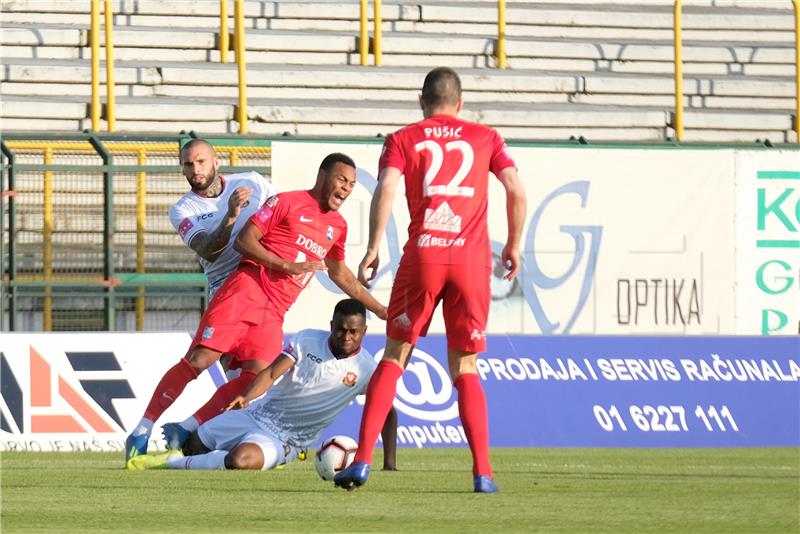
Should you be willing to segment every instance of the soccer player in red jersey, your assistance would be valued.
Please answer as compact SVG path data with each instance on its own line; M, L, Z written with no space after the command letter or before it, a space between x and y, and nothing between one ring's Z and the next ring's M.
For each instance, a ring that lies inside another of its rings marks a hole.
M434 310L441 299L447 336L449 372L458 392L458 408L473 458L474 491L481 493L497 492L489 460L488 419L485 395L477 373L477 354L486 350L485 331L489 309L491 256L487 220L487 194L489 174L493 172L505 189L508 233L502 257L508 281L516 276L520 266L519 244L526 210L526 198L515 164L501 136L492 128L456 118L463 106L460 78L452 69L441 67L428 72L419 99L424 119L387 136L380 159L378 182L371 204L368 250L359 267L359 280L368 288L379 267L378 250L390 213L397 185L403 175L410 217L409 235L392 289L388 310L386 347L381 362L370 380L359 433L359 448L352 466L335 477L335 484L348 490L366 483L375 442L395 396L397 381L403 373L418 337L426 334Z
M193 415L199 425L223 411L280 352L283 340L282 324L286 312L317 271L326 270L330 279L350 297L359 300L380 318L386 319L386 308L365 290L344 262L347 223L338 211L356 183L354 162L347 155L335 153L327 156L320 165L315 185L311 190L290 191L271 196L251 218L237 236L234 247L243 256L240 265L218 290L202 318L194 339L186 355L166 373L157 386L140 422L126 441L126 462L131 456L145 453L153 424L183 391L186 385L226 353L232 356L231 369L241 368L241 375L219 388L207 404ZM191 433L186 428L182 436L176 436L174 446Z

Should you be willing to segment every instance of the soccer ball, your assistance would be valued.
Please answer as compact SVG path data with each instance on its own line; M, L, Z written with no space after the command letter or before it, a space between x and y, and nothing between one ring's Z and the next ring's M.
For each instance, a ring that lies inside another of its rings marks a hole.
M342 435L336 435L325 440L318 449L316 453L315 463L316 469L321 478L327 481L332 481L335 474L348 467L354 459L357 448L357 442L348 436Z

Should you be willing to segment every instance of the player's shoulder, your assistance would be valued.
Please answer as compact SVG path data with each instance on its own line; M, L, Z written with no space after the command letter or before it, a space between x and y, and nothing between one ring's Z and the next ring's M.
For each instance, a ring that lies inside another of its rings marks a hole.
M275 195L280 201L284 201L291 202L295 204L300 203L308 203L313 200L307 190L292 190L280 192Z
M371 370L373 370L377 367L377 363L374 358L373 354L366 348L362 345L359 353L357 357L360 363Z
M170 216L182 214L191 213L195 211L203 198L190 191L181 197L173 204L169 207L168 212Z
M317 329L304 329L296 332L292 339L292 344L297 346L312 345L323 345L327 343L327 340L330 334L328 331Z
M254 171L246 171L244 172L224 175L224 177L228 183L236 187L243 185L251 185L262 186L271 183L262 175Z

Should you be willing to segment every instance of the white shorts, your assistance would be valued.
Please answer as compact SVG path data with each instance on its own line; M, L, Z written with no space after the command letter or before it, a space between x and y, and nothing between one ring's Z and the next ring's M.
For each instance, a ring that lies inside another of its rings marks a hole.
M264 458L264 464L261 470L268 470L289 462L298 456L300 449L284 442L260 426L247 410L233 410L220 414L198 427L198 434L203 444L211 450L225 450L230 451L242 443L252 443L257 445L261 448Z

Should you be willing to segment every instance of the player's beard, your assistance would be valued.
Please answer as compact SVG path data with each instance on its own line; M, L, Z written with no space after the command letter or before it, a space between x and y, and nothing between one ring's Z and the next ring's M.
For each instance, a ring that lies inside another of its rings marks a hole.
M203 175L206 179L204 182L204 187L198 187L198 184L194 181L196 175L193 176L192 188L196 192L201 193L207 196L217 196L219 193L220 187L216 184L218 176L213 166L208 175Z

